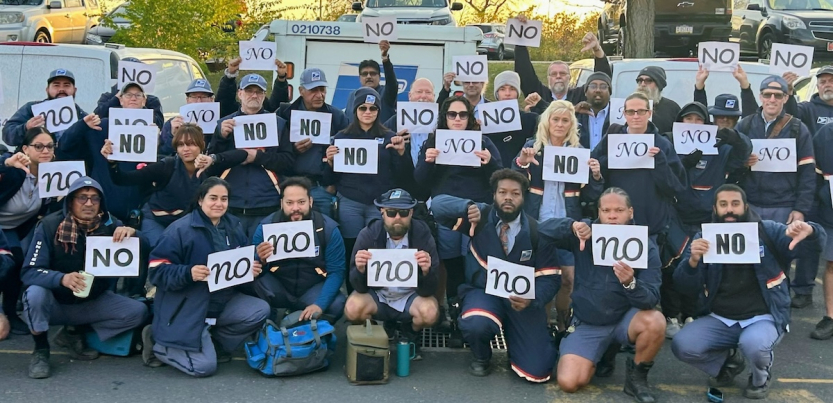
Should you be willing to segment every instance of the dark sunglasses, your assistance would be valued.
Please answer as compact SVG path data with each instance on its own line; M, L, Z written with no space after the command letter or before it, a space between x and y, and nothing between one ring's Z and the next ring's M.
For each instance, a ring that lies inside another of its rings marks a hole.
M778 100L784 99L785 95L784 93L777 92L779 93L761 93L761 97L765 99L768 99L773 97Z
M648 77L643 77L645 78L637 78L636 81L637 84L646 83L644 84L649 84L654 82L654 80Z
M362 112L370 111L373 112L377 112L379 108L375 106L365 106L363 105L358 107L358 110Z
M469 118L469 113L466 111L459 112L453 111L447 111L446 116L447 120L453 120L457 119L458 115L461 120L465 120Z
M365 71L360 73L360 76L365 77L371 76L375 76L379 75L379 73L375 71Z
M411 210L409 209L386 209L385 211L385 215L390 218L394 218L398 214L400 217L405 218L409 217Z

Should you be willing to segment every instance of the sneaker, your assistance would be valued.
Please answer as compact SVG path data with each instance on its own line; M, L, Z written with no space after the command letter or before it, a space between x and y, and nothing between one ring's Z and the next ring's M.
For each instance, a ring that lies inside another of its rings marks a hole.
M821 340L825 340L830 339L833 335L833 318L828 316L824 316L820 322L816 325L815 330L811 332L810 337L814 339Z
M772 377L768 376L766 382L761 386L753 386L752 376L750 373L747 386L743 393L744 397L751 399L763 399L767 398L771 378Z
M812 305L812 294L796 294L792 299L791 303L791 307L796 309L800 309Z
M667 318L667 325L665 333L665 337L668 339L673 339L676 334L681 330L681 327L678 318Z
M714 388L721 387L725 387L733 385L735 377L744 371L745 367L745 360L741 352L736 349L731 349L729 355L721 368L717 377L710 377L709 382L709 386Z
M44 379L49 377L51 372L49 363L50 349L41 349L33 351L28 370L28 376L33 379Z
M99 352L87 346L83 335L79 334L71 334L65 326L59 330L54 339L54 343L57 345L68 349L70 357L77 360L88 361L99 358Z
M471 362L469 370L470 374L474 376L483 377L487 376L490 372L490 360L479 360L475 359Z
M152 336L152 325L146 325L143 329L141 334L143 346L142 349L142 358L144 365L149 367L154 368L160 367L164 365L155 355L153 351L153 347L154 343Z

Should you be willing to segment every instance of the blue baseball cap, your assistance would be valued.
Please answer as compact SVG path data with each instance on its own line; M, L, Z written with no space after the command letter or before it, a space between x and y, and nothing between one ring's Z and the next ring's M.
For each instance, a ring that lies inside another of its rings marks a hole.
M300 85L306 89L310 89L319 87L324 86L328 86L324 72L318 68L308 68L303 71L300 78Z
M188 88L185 92L185 94L196 93L198 92L203 93L208 93L214 96L214 93L209 82L204 79L194 79L190 84Z
M760 87L760 91L767 89L781 90L783 93L788 93L789 84L781 77L776 75L772 75L762 80Z
M48 84L58 78L65 78L69 79L72 84L75 85L75 78L72 72L68 70L64 69L56 69L51 72L47 81Z
M265 79L261 76L257 74L249 74L244 76L241 81L239 85L239 89L244 89L252 85L256 85L266 92L267 88L267 83Z

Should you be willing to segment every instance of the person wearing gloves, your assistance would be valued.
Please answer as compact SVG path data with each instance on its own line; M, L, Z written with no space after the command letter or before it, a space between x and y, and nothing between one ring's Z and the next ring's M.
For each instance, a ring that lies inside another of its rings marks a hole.
M114 84L110 92L102 93L97 103L97 106L93 113L97 115L102 119L108 118L110 108L127 108L124 103L123 86L122 91ZM165 121L161 101L154 95L147 94L141 98L143 108L149 109L153 110L153 122L160 130L164 125ZM145 63L135 57L128 57L121 60L138 63Z
M534 136L538 122L538 114L520 110L521 129L511 132L491 133L487 135L495 145L502 158L502 167L511 167L513 159L517 156L527 139ZM520 79L517 72L511 71L503 71L496 76L494 80L494 96L497 101L507 101L505 100L517 101L520 94ZM479 118L483 121L482 110Z
M180 116L175 116L167 121L162 128L159 138L158 151L159 156L171 156L177 153L176 146L173 142L174 133L185 123L184 117ZM214 93L208 80L204 79L195 79L189 85L185 92L186 104L199 103L209 103L214 102ZM205 144L210 143L210 133L206 139ZM221 115L216 117L218 119L225 115Z
M665 70L661 67L657 66L647 66L640 71L636 79L637 87L636 91L645 95L649 100L653 101L652 114L652 123L656 126L660 133L669 132L673 130L673 123L681 108L676 102L668 98L662 97L662 92L667 85Z

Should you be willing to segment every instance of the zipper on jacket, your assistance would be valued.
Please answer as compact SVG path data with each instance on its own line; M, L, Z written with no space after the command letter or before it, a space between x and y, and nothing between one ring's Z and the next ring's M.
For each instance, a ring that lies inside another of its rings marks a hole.
M167 325L170 326L180 312L183 307L185 302L187 301L187 297L184 297L183 299L178 306L171 317Z

